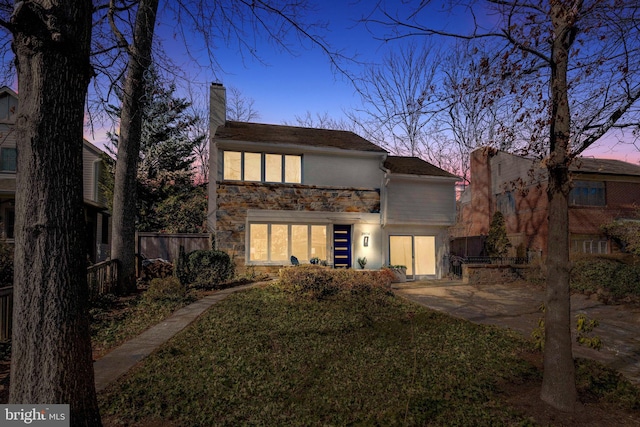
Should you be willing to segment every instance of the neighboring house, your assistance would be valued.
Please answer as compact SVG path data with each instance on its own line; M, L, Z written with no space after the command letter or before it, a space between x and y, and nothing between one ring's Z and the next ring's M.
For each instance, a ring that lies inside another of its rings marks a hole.
M533 253L545 255L547 251L548 219L548 201L546 193L547 170L537 162L531 159L488 148L480 148L471 153L471 184L460 197L457 223L452 232L454 239L452 246L453 252L461 252L465 239L486 236L492 216L496 210L502 212L505 218L507 233L512 245L511 256L522 256ZM572 187L569 197L569 223L571 252L604 254L618 251L617 246L602 233L601 226L618 219L632 218L640 204L640 166L617 160L581 157L576 159L570 167ZM467 255L479 255L474 252Z
M211 89L211 124L210 171L208 223L214 235L216 248L231 254L241 269L245 267L268 270L291 264L291 256L295 256L301 263L308 263L315 257L333 267L357 268L359 258L367 258L366 268L377 269L387 264L408 266L408 277L442 277L443 261L448 251L448 229L455 221L455 185L457 177L420 159L390 156L385 150L351 132L343 131L229 121L225 118L225 88L215 83Z
M17 162L17 151L15 137L13 130L18 102L18 95L8 87L1 87L0 92L0 234L8 243L13 243L15 214L14 206L15 194L15 177ZM88 234L87 249L88 258L93 262L104 261L108 257L109 245L110 219L106 206L106 202L99 191L99 179L102 172L101 165L101 150L85 140L83 147L83 182L84 208Z

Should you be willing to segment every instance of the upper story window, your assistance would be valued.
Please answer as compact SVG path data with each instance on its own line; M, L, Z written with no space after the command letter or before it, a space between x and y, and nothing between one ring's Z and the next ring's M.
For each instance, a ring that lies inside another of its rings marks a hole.
M496 199L497 210L501 212L504 215L511 214L515 213L515 200L511 191L508 191L502 194L497 194Z
M291 155L259 153L228 151L223 151L223 180L229 180L263 182L298 183L302 183L302 157L299 155Z
M600 181L575 181L572 189L569 195L569 205L588 206L606 206L605 187L605 183Z
M11 148L0 148L0 172L16 172L17 156L17 151L15 147Z

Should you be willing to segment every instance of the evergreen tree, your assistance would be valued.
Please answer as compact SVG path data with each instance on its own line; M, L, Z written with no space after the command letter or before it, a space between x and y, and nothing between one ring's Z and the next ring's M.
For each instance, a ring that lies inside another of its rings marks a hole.
M511 245L507 236L505 219L503 215L500 211L496 211L493 215L485 245L488 255L492 257L502 257L506 255L508 251L508 249Z
M198 119L189 113L190 101L175 96L176 88L174 84L164 84L153 69L147 73L143 110L142 135L137 172L137 202L136 231L200 232L206 230L203 225L206 214L206 208L187 215L179 207L184 206L199 206L206 203L206 199L202 191L193 184L193 173L194 149L207 137L203 134L192 138L193 125ZM110 134L111 146L106 148L113 154L117 151L118 135ZM105 194L113 194L113 181L105 187ZM116 116L120 114L119 109L114 107L110 110ZM174 223L176 215L181 219L178 224Z

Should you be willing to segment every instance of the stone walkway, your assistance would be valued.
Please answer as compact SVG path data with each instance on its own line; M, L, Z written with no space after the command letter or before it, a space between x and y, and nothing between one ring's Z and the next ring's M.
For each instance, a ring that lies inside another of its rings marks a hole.
M503 284L472 286L459 281L446 281L425 281L394 285L394 290L397 294L426 307L477 323L495 325L516 330L528 338L542 316L539 308L544 300L544 289L524 284ZM574 356L598 360L622 373L634 383L640 386L640 307L625 305L606 305L584 295L572 295L571 300L572 315L583 313L599 322L599 326L594 330L593 335L599 336L603 344L602 350L598 351L574 344Z
M94 364L94 371L96 391L101 391L164 343L188 326L210 307L235 292L259 285L261 283L254 283L221 290L201 299L177 311L167 319L145 331L140 335L126 342L99 359Z

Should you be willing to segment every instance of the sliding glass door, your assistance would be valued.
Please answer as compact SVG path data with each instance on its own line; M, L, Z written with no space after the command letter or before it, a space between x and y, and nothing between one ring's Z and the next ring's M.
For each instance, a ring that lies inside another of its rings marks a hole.
M412 279L416 276L435 275L436 271L435 240L435 236L393 235L389 237L389 252L391 265L403 265L407 267L407 278Z

